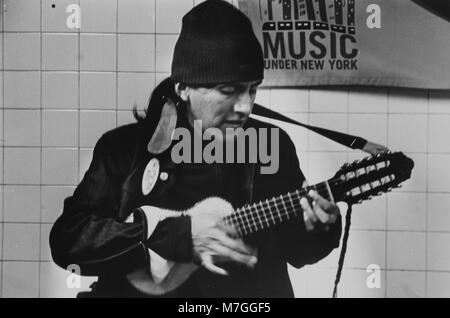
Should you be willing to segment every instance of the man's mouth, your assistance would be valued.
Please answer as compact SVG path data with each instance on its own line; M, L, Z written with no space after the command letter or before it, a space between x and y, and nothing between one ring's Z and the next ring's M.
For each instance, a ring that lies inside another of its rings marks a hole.
M243 120L228 120L224 122L225 124L229 126L242 127L244 125L245 121Z

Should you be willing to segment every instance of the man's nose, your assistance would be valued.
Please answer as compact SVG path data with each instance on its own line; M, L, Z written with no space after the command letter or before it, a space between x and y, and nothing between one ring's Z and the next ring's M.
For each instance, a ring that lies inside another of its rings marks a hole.
M234 110L236 113L240 113L244 115L249 115L252 109L252 105L253 101L252 98L248 92L246 93L242 93L239 97L234 106Z

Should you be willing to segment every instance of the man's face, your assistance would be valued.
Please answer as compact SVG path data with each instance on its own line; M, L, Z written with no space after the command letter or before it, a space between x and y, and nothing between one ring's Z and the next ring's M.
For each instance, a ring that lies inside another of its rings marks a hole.
M181 90L180 97L187 103L189 120L192 125L194 120L201 120L202 124L203 130L210 128L217 128L221 130L224 135L226 132L226 128L237 128L242 127L249 116L252 110L258 87L262 81L252 81L250 82L240 82L216 85L212 87L187 87Z

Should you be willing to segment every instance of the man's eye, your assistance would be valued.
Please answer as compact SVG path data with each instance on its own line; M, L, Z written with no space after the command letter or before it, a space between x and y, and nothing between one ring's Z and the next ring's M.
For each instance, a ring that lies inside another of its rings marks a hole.
M230 95L235 93L236 92L236 88L232 86L225 86L220 88L220 92L226 95Z

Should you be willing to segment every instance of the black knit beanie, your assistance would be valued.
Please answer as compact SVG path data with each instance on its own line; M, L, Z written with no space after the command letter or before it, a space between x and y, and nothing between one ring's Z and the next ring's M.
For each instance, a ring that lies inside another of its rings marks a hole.
M182 19L182 30L175 46L171 76L174 81L192 85L213 84L259 80L263 80L264 62L261 47L253 31L250 20L240 11L228 2L221 0L208 0L191 9Z

